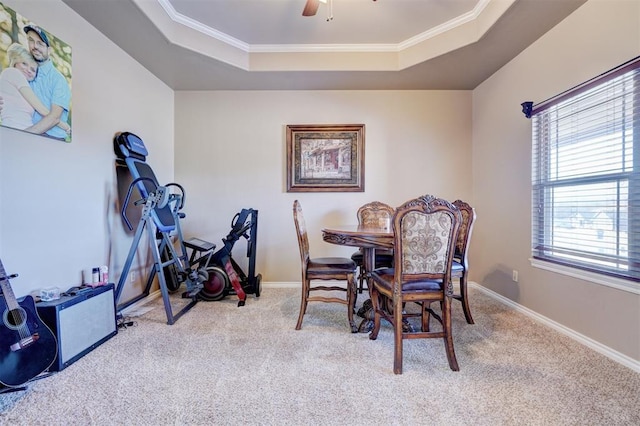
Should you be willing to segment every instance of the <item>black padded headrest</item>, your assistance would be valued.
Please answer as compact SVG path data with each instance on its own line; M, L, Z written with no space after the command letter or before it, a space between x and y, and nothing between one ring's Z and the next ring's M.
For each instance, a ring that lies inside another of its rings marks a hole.
M142 140L135 134L128 132L120 132L114 138L114 152L119 159L124 159L130 157L136 158L145 161L148 152Z

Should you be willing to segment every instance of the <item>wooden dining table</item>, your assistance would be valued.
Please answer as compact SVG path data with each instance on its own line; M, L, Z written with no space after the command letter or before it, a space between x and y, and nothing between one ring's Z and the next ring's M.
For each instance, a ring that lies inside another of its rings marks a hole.
M364 269L369 272L375 269L375 249L393 249L394 235L393 230L389 227L382 227L376 228L359 225L346 225L344 226L333 226L322 229L323 240L332 244L362 248ZM364 313L364 318L359 327L360 332L368 332L373 328L372 313ZM372 289L371 277L367 272L367 288Z

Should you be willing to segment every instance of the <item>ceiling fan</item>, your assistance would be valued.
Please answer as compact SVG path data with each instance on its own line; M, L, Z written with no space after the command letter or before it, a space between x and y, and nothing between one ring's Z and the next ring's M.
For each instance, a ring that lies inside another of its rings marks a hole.
M330 6L332 6L332 0L307 0L304 9L303 8L302 16L315 16L318 10L320 3L325 3L325 5L328 1L330 2ZM330 15L330 19L332 19L333 18L331 12ZM372 0L375 1L377 0Z

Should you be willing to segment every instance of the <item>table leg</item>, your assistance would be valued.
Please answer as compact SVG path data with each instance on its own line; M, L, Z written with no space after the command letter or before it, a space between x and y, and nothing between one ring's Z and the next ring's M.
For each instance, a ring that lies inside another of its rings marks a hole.
M370 274L375 268L375 248L369 247L363 247L363 263L366 274L365 278L367 281L367 285L370 297L371 297L372 280ZM364 302L363 306L370 306L363 313L363 318L357 330L361 333L368 333L373 329L374 321L373 322L374 315L374 311L370 300Z
M365 301L363 304L363 313L357 312L363 319L358 327L358 333L368 333L373 329L374 323L374 314L375 314L371 300L371 289L373 285L370 273L375 269L375 248L371 248L363 248L363 259L370 299ZM381 298L380 303L385 305L381 308L392 314L393 312L393 307L390 300L385 298ZM413 332L414 330L412 326L405 317L403 320L403 332Z

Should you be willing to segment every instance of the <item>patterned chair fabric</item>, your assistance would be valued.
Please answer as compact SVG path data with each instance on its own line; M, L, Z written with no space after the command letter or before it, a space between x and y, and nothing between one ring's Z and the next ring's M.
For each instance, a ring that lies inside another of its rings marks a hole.
M358 209L357 214L358 224L368 228L377 228L391 225L391 221L396 209L388 205L378 201L373 201L362 206ZM358 289L359 293L363 293L365 279L367 272L364 267L363 251L360 249L352 254L351 258L359 268L358 281L359 282ZM391 267L393 263L393 249L376 249L375 256L375 267Z
M451 233L452 222L446 212L438 212L428 214L413 211L406 214L402 219L401 227L403 240L402 251L403 278L409 278L409 274L440 274L445 273L447 254L450 249L447 239Z

